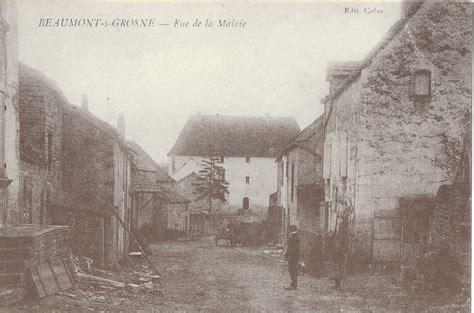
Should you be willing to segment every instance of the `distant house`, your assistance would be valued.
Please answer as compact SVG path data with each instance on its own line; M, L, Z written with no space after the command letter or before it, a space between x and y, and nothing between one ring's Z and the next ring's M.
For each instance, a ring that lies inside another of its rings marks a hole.
M190 227L190 218L189 203L192 202L181 193L187 194L185 189L181 190L177 187L176 183L153 159L140 145L133 141L127 141L127 145L131 150L133 154L132 159L132 190L133 196L132 225L135 230L139 230L146 226L150 227L159 238L164 238L169 230L174 230L188 234Z
M132 169L131 173L132 181L132 203L131 224L134 230L139 230L144 226L150 224L156 224L154 220L156 212L160 210L163 204L160 195L162 191L161 185L171 187L174 181L153 159L137 142L128 140L127 145L132 152Z
M287 226L291 224L297 225L301 234L303 251L310 251L305 247L310 245L310 238L316 234L322 234L326 228L326 217L324 203L324 190L322 173L323 167L324 141L324 117L322 115L304 129L292 140L286 145L277 159L278 163L278 181L276 201L278 206L282 208L282 224L283 228L281 241L284 242L287 235Z
M186 235L189 231L189 212L188 207L190 200L184 197L172 188L164 187L160 187L161 190L158 196L161 202L161 207L155 214L156 226L161 225L162 228L168 230L174 230L186 233Z
M175 144L168 154L169 158L169 175L178 181L194 172L198 174L201 167L201 161L211 155L221 157L221 165L225 171L225 178L229 183L229 193L224 212L229 213L235 213L240 209L246 210L250 209L262 219L266 216L269 195L274 192L277 173L277 167L274 161L280 151L288 141L298 134L299 126L294 118L282 117L220 116L202 115L198 114L190 117L181 132Z
M189 227L190 233L194 236L203 235L211 231L209 228L208 207L209 206L208 199L198 199L198 196L195 192L196 184L199 180L198 179L199 175L193 172L192 173L181 179L175 183L175 190L177 191L186 198L190 200L188 205L189 213ZM212 202L212 207L217 208L222 207L222 201L215 199Z

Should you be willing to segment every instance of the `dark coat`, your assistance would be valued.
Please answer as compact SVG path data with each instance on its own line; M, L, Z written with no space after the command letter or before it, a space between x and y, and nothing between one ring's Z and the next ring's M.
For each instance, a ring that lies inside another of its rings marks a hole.
M286 254L285 254L289 261L290 260L299 260L300 258L300 239L297 233L293 233L295 234L290 234L286 251Z

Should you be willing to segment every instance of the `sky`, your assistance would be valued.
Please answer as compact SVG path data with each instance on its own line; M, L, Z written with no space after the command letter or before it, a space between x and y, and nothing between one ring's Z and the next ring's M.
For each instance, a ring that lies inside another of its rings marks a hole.
M324 112L320 100L327 94L328 86L325 77L328 62L361 60L377 43L400 16L400 3L320 3L205 3L97 2L73 0L19 0L19 60L43 72L46 76L55 81L72 104L80 105L82 94L87 94L90 112L115 126L119 114L123 114L126 122L127 139L136 140L157 162L166 162L168 154L190 114L197 114L293 116L302 129ZM101 19L108 26L86 27L43 27L46 18L57 19ZM153 27L114 27L111 23L115 20L153 19ZM245 26L229 28L217 27L219 20L245 22ZM176 20L180 22L189 22L189 27L175 27ZM191 27L196 18L201 22L200 27ZM213 27L204 27L206 19L213 22Z

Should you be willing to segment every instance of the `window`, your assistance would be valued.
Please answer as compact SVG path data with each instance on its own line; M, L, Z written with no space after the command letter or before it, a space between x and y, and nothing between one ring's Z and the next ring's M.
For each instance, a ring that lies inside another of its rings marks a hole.
M288 172L289 166L289 164L287 160L286 162L286 175L285 173L287 179L288 178L288 174L289 170Z
M220 159L220 163L224 163L224 156L221 156Z
M430 71L426 70L418 70L413 73L411 81L410 92L410 98L415 101L420 102L428 101L431 97L431 75Z
M294 164L292 164L291 171L292 169L291 176L291 201L295 200L294 199L294 177L295 171Z
M246 184L250 184L250 177L248 176L246 176L245 180Z
M250 158L248 155L246 158L246 163L250 163Z
M243 200L243 210L248 210L249 208L249 199L248 197L244 197Z

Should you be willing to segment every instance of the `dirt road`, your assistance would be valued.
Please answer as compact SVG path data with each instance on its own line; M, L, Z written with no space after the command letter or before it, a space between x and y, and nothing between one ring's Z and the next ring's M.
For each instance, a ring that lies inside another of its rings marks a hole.
M132 294L124 290L104 289L103 287L80 284L66 295L56 295L45 298L38 302L21 304L11 309L12 312L88 311L119 310L128 312L135 311L200 311L223 312L237 311L298 312L316 311L331 312L354 311L371 312L392 311L417 312L425 310L440 312L453 311L463 311L462 307L450 305L454 301L438 296L416 295L404 292L396 282L397 273L364 273L357 275L352 275L343 283L341 292L332 289L332 282L325 278L319 279L306 275L300 278L299 290L293 291L283 290L289 281L285 263L264 255L262 248L251 248L215 246L211 237L190 242L174 243L157 243L152 246L154 253L153 262L161 273L162 277L160 290L156 290L152 293L142 293ZM123 270L125 276L136 264L131 264Z
M344 290L340 292L331 289L332 283L326 279L320 280L307 276L300 277L300 289L296 291L285 291L284 287L289 281L285 263L280 263L279 260L264 256L261 251L247 248L216 247L208 241L200 241L181 245L177 244L170 247L157 247L159 258L165 266L160 266L163 272L163 285L172 287L163 290L164 297L169 298L170 302L176 304L170 308L182 310L229 311L315 311L337 311L351 309L376 309L368 303L363 298L349 295Z

